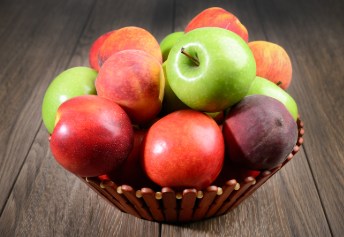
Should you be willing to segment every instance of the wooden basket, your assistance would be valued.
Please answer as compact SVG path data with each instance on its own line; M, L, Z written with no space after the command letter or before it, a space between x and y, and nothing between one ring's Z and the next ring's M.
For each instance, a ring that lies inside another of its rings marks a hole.
M298 118L298 140L293 150L282 164L271 170L262 171L256 178L250 177L244 178L242 182L238 182L234 179L227 181L222 187L214 186L210 186L204 190L186 189L181 192L176 192L170 188L166 187L162 188L161 191L153 191L151 188L145 187L135 191L131 186L125 185L118 186L113 180L102 180L97 177L87 178L82 178L92 189L120 210L127 213L143 219L165 223L174 223L191 222L222 215L232 210L248 197L293 158L300 148L303 143L304 130L302 121Z

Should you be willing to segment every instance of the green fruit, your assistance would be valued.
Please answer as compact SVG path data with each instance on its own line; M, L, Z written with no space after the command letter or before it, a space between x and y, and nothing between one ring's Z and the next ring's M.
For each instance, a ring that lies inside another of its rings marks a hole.
M169 53L171 49L174 45L184 34L184 32L175 32L170 34L169 34L161 41L160 46L163 57L163 61L166 61L168 57Z
M166 67L167 78L172 89L178 98L189 107L193 109L208 112L216 112L221 111L240 101L247 93L256 74L256 67L255 60L251 51L246 42L233 32L224 29L213 27L205 27L196 29L185 34L173 47L170 52Z
M184 104L175 94L171 88L169 84L168 79L166 73L166 62L164 62L162 66L163 68L165 79L164 97L163 102L163 113L166 114L179 110L185 109L189 109L189 107Z
M294 120L296 121L298 116L298 107L294 99L284 90L278 86L274 83L264 78L260 77L256 77L251 86L247 94L248 95L253 95L257 94L269 96L278 100L284 104L284 105L291 114Z
M58 108L62 103L71 98L82 95L91 94L96 94L95 84L95 80L97 76L97 71L87 67L74 67L63 72L56 77L50 84L45 93L42 106L42 116L44 124L50 134L52 133L55 125L55 120L56 112Z

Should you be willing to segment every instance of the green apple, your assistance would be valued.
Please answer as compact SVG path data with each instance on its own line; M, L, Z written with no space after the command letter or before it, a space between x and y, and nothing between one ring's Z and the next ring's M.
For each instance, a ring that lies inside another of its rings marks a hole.
M43 99L42 110L42 116L44 124L50 134L52 133L55 125L55 118L58 107L64 102L69 99L77 96L89 94L96 94L95 84L95 80L97 76L97 71L87 67L74 67L62 72L51 82L46 91Z
M165 114L166 114L179 110L185 109L189 109L189 107L184 104L175 94L171 88L168 82L168 79L166 73L166 62L167 64L166 60L162 65L163 71L164 71L165 81L164 95L162 112Z
M230 31L221 28L211 27L195 29L183 35L173 47L170 52L166 67L167 78L172 89L178 98L189 107L193 109L208 112L216 112L221 111L240 101L247 93L256 75L256 66L254 57L246 42L236 34Z
M160 46L163 57L163 61L166 61L168 57L169 53L171 49L174 45L184 34L184 32L180 31L176 32L174 32L169 34L161 41Z
M269 96L278 100L283 103L288 110L291 114L295 121L296 119L297 121L298 113L298 107L294 99L284 90L274 83L264 78L260 77L256 77L251 86L247 94L248 95L252 95L257 94Z

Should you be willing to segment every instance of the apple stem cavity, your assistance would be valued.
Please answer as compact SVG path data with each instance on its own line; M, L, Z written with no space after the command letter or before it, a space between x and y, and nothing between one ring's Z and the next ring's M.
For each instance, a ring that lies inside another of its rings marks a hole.
M184 51L186 50L183 48L181 48L181 53L188 57L196 66L199 66L200 64L199 60L188 53Z

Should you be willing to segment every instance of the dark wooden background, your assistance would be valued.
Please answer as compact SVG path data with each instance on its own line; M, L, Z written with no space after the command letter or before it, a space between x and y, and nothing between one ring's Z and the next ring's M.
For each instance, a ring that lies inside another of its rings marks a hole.
M0 236L343 236L344 226L344 97L344 0L247 0L225 1L165 0L50 0L0 0L0 214ZM41 121L41 103L45 90L53 78L62 71L73 66L88 65L88 50L93 40L109 30L130 25L140 26L150 31L159 41L169 32L182 30L195 14L210 6L221 6L237 15L249 30L250 40L268 40L282 45L288 51L293 63L293 81L289 91L298 103L301 116L305 123L306 134L304 146L297 156L244 203L227 215L187 225L167 225L142 220L120 212L98 196L77 178L64 170L55 162L49 150L47 132Z

